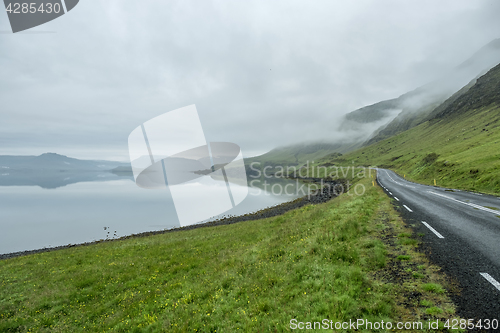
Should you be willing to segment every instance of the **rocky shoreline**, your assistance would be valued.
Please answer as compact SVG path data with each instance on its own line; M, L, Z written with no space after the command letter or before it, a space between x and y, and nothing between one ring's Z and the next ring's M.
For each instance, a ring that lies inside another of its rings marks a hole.
M347 180L341 179L336 180L316 178L299 178L299 180L318 184L322 186L321 189L312 194L287 202L260 210L256 212L237 216L230 216L208 222L182 227L155 231L151 231L125 236L119 238L102 240L77 244L71 244L48 248L16 252L4 254L0 254L0 260L33 254L54 251L67 248L86 246L107 242L112 242L132 238L142 237L199 228L226 225L247 221L262 219L281 215L291 210L299 208L309 204L317 204L325 202L341 194L350 187Z

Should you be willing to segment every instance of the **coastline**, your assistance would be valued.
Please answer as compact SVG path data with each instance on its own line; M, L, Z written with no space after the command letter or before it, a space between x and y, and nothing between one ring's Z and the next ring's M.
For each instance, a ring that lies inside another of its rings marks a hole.
M329 180L318 178L300 178L300 180L317 183L322 182L324 185L318 193L306 196L274 206L265 208L252 213L242 215L225 217L212 221L176 228L154 231L150 231L134 234L112 239L106 239L76 244L70 244L47 248L14 252L4 254L0 254L0 260L9 259L34 254L55 251L74 247L89 246L100 243L120 241L132 238L137 238L168 233L195 229L199 228L226 225L242 222L267 218L281 215L291 210L299 208L309 204L319 204L330 200L336 197L336 193L332 193L330 189L341 184L344 189L347 181L345 179Z

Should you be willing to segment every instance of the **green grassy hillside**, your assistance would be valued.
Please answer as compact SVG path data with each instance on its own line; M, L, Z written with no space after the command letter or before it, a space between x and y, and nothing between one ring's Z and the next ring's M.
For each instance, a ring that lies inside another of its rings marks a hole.
M445 76L439 79L404 94L394 99L379 102L359 109L346 114L337 130L340 133L345 133L346 142L299 144L275 149L261 156L245 159L245 163L248 167L252 162L258 162L262 169L267 166L303 166L307 161L312 162L328 155L327 161L339 153L343 154L351 152L362 147L376 143L412 128L434 117L459 99L462 95L466 94L471 86L475 85L477 76L484 73L500 61L500 39L496 39L486 45L470 58ZM384 124L373 132L373 126L379 126ZM352 132L358 133L358 137L352 137Z
M326 158L318 163L322 164L331 163L347 165L374 165L393 169L409 179L428 184L433 184L436 178L437 185L491 193L500 193L500 64L480 78L467 92L450 102L429 120L416 127L380 142L337 158Z
M247 170L247 174L252 174L257 169L262 170L268 166L272 167L265 174L272 174L275 167L283 167L292 166L299 167L308 161L318 160L323 157L329 155L339 156L338 149L342 147L342 144L318 143L312 143L310 144L300 144L284 147L276 148L265 154L250 158L245 158L245 163Z
M460 88L469 82L480 76L500 62L500 39L495 39L483 47L471 57L459 66L443 77L435 81L425 85L401 96L397 100L398 108L403 109L396 118L375 133L370 140L367 141L366 145L372 144L393 136L406 130L410 129L431 118L435 108L444 104L443 102L452 100L468 90Z

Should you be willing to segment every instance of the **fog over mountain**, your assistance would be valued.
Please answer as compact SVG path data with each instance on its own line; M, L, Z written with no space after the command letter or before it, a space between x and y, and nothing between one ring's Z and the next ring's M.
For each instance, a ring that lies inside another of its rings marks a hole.
M367 140L373 131L394 118L400 110L414 109L423 102L417 98L384 110L382 118L361 125L343 123L345 114L381 101L387 101L446 77L460 66L471 67L465 61L486 44L498 37L500 2L493 0L467 1L381 1L367 0L352 2L259 1L243 2L211 1L173 1L148 3L125 0L96 1L85 0L63 17L22 33L12 34L6 15L0 21L0 100L0 155L38 155L50 151L78 158L128 161L127 136L141 123L165 112L196 103L207 141L227 141L239 144L245 156L262 153L275 147L294 143L321 140L335 142L358 136ZM441 81L436 87L447 87Z
M356 147L376 142L413 127L424 121L452 95L456 98L467 91L466 87L473 85L476 79L500 63L500 39L495 39L483 47L472 56L461 64L438 79L423 86L402 95L395 99L380 102L373 105L361 108L346 115L343 123L339 126L338 131L346 134L343 141L349 143L354 142ZM353 147L352 143L348 147Z

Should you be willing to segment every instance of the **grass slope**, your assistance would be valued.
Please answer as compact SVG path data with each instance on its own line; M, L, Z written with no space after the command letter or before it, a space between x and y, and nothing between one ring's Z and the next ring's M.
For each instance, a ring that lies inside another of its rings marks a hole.
M495 39L479 50L470 58L443 77L416 89L397 98L394 108L402 110L395 119L375 132L371 139L367 141L367 145L378 142L410 129L431 118L435 108L440 105L446 105L443 102L452 100L467 90L459 89L463 86L470 86L467 83L481 75L499 63L500 59L500 39Z
M321 158L327 155L338 151L338 148L342 145L338 144L320 143L316 143L314 144L301 144L284 147L276 148L265 154L250 158L245 158L245 164L249 165L253 162L259 162L261 166L269 165L272 166L285 166L292 165L299 166L306 162ZM259 167L258 163L255 167Z
M500 193L500 64L478 80L476 84L446 107L432 119L416 127L380 142L361 149L338 158L326 158L318 162L319 164L358 165L374 165L393 169L409 179L431 185L435 178L438 186L450 187L495 194Z
M73 248L0 261L0 332L85 332L90 331L139 332L276 332L291 331L289 323L293 317L301 321L318 321L326 318L335 321L363 318L373 321L388 320L420 320L453 317L454 309L443 288L447 283L414 249L417 242L404 227L401 220L392 208L390 200L378 187L373 187L369 177L359 182L368 188L363 196L344 195L325 204L304 207L273 218L242 223L104 243L91 246ZM390 273L397 268L398 274Z

